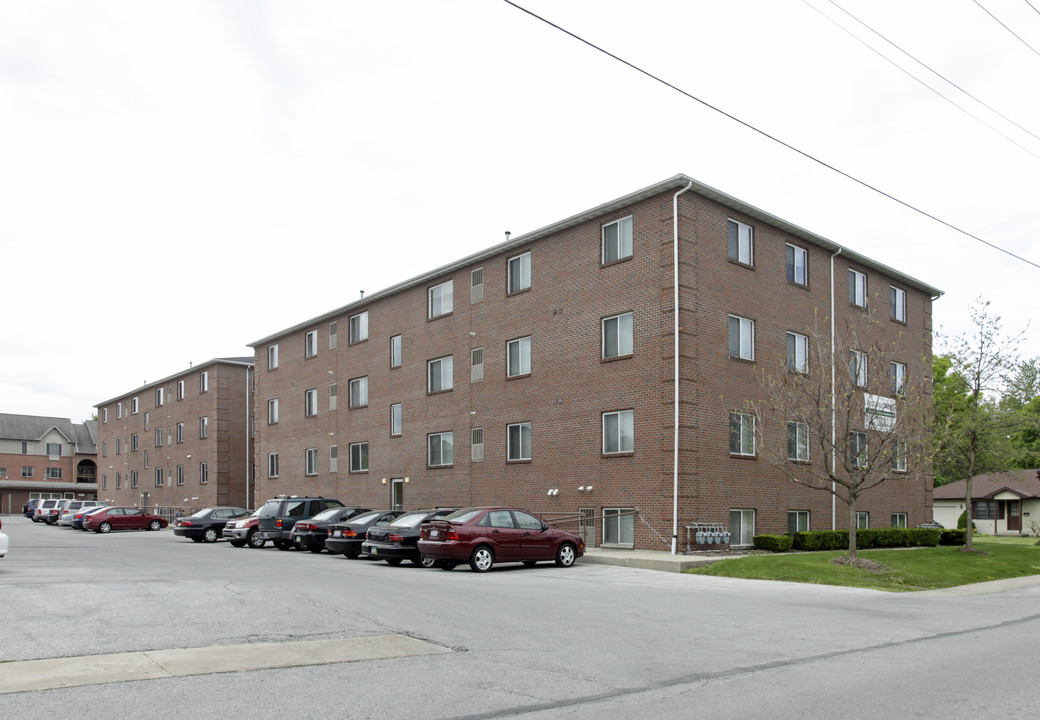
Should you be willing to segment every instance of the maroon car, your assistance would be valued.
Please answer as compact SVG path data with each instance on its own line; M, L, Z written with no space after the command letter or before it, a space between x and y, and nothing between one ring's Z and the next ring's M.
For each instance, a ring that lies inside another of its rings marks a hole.
M554 561L558 566L568 567L584 554L584 542L575 534L553 527L527 511L510 508L491 507L487 508L466 508L440 519L425 522L422 526L418 549L424 559L429 559L444 569L451 570L459 563L468 562L475 572L486 572L497 562L521 562L528 566L540 561Z
M83 530L92 530L98 533L107 533L114 530L141 529L156 531L166 527L168 522L160 516L146 513L141 509L134 507L107 507L100 511L85 516L83 520Z

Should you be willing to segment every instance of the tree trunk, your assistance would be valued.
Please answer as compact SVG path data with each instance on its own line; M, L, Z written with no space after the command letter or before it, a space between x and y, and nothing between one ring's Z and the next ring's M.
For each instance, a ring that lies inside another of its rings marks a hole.
M969 451L969 465L966 480L966 543L965 547L967 551L973 551L973 531L972 479L975 471L976 457L975 440L973 437Z
M857 560L857 538L856 507L856 497L850 495L848 504L849 518L849 543L848 552L850 560Z

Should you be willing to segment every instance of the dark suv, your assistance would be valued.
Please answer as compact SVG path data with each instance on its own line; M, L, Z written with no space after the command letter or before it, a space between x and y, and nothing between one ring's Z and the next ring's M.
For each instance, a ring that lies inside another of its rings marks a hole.
M345 507L337 500L320 497L298 496L286 496L282 495L267 501L258 512L258 525L255 536L264 540L271 540L279 550L288 550L293 548L291 533L297 521L307 519L329 508Z

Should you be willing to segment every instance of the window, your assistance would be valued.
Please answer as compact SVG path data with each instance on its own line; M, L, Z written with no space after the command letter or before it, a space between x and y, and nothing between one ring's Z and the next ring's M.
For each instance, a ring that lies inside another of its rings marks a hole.
M149 429L150 413L145 411L144 416L144 427L146 430Z
M390 338L390 367L394 368L402 366L402 335L397 335Z
M476 348L471 351L471 382L480 382L484 380L483 349L481 348Z
M32 443L25 441L21 441L21 454L25 455L26 454L32 454Z
M890 305L891 319L900 322L906 323L906 292L903 290L890 285Z
M511 424L507 426L507 461L515 461L530 460L532 456L531 439L531 422Z
M329 349L332 350L337 348L338 342L338 323L335 321L329 323Z
M353 344L368 340L368 312L366 311L350 317L350 343Z
M896 440L892 444L892 470L898 472L907 472L907 447L905 442Z
M602 264L608 264L631 256L633 252L632 233L632 218L628 217L602 226Z
M728 319L729 323L729 357L753 361L754 357L754 321L737 316L730 315Z
M200 393L204 393L208 392L209 388L208 377L208 371L204 371L200 373Z
M201 462L199 468L199 480L200 484L208 484L208 463L204 462Z
M155 433L155 447L161 447L163 444L163 431L161 427L160 428L156 428Z
M753 231L751 227L742 223L732 220L728 220L728 255L729 259L749 266L753 265Z
M176 485L180 486L184 485L184 465L176 465Z
M891 527L898 528L907 528L907 513L891 513Z
M158 487L163 486L163 468L157 468L154 470L155 486Z
M336 383L330 383L329 388L328 407L329 411L333 411L337 409L338 405L338 389Z
M108 422L108 408L102 408L101 414L102 422L103 424Z
M736 545L752 545L755 532L755 511L752 509L734 509L730 511L730 522L731 544Z
M484 451L483 428L471 428L471 461L477 462L484 460Z
M29 478L33 477L33 468L30 466L21 466L21 477L25 478Z
M897 362L890 362L890 379L891 391L894 396L903 396L905 392L906 364Z
M164 388L160 387L155 390L155 407L159 407L163 406L165 397Z
M102 457L107 457L107 441L102 441Z
M139 398L134 397L131 401L131 414L137 414L139 410Z
M788 459L792 461L803 462L809 462L809 450L808 427L807 423L797 422L787 422L788 435L787 444Z
M116 454L118 455L122 453L122 438L117 437L116 440Z
M355 408L364 407L368 405L368 378L367 377L356 378L349 381L349 408Z
M869 512L856 512L856 526L858 530L862 530L869 529Z
M391 435L402 435L402 403L395 403L390 406L390 417Z
M58 467L46 467L45 477L49 479L62 479L62 468Z
M996 519L995 508L995 501L977 500L972 502L972 518L980 520L992 520Z
M338 446L332 444L329 451L329 472L333 473L338 471Z
M179 401L184 399L185 395L185 380L178 380L176 387L176 399Z
M146 468L150 467L149 456L149 451L145 450L147 451L144 451L144 467Z
M731 455L755 456L755 415L743 413L730 413L729 418L730 439L729 448Z
M435 393L453 389L453 356L446 356L448 357L439 358L428 362L428 393Z
M267 354L268 370L273 370L278 368L279 362L279 346L276 344L268 347Z
M116 489L121 489L121 480L122 476L121 472L117 472L116 475Z
M429 288L428 295L428 318L432 319L438 317L451 313L453 310L453 279L446 282Z
M513 377L530 374L531 370L531 337L525 337L507 342L507 377Z
M603 440L602 450L603 454L634 453L634 410L629 410L603 413L602 418Z
M625 313L602 319L602 355L603 359L631 355L633 351L633 313Z
M849 299L850 305L857 307L865 308L867 301L867 279L866 275L854 270L849 270Z
M432 467L439 466L447 466L453 464L453 432L443 432L428 435L428 465Z
M204 416L200 418L199 425L199 435L200 439L204 439L208 438L208 417Z
M317 354L317 331L310 331L305 334L304 351L304 355L305 359L314 358Z
M279 401L276 397L268 400L267 407L268 405L268 417L267 421L269 425L277 424L279 420Z
M804 248L790 244L786 244L786 279L790 283L802 286L807 286L807 252Z
M634 545L634 508L603 508L603 545Z
M508 263L507 292L510 294L519 292L531 288L531 253L528 252L510 259Z
M122 416L122 412L123 404L124 403L120 402L117 405L117 419L121 418Z
M856 350L849 350L849 375L851 384L856 387L866 387L867 381L867 358L864 352Z
M350 472L367 472L369 469L369 449L367 441L362 443L355 443L350 445Z
M268 456L268 478L274 478L279 476L279 453L270 453Z
M138 451L139 447L139 437L137 433L132 433L130 437L130 451L134 452Z
M317 448L307 448L305 451L305 475L310 476L316 475L318 471L317 468L317 463L318 453Z
M313 417L317 415L317 389L310 389L305 392L305 417Z
M849 456L852 467L859 469L867 469L868 460L867 433L859 431L851 431L849 435Z
M809 511L788 511L788 533L803 532L809 532Z
M791 371L805 374L808 373L808 337L797 333L787 332L786 335L787 359L787 369Z
M181 422L176 424L176 443L184 443L184 424L185 423Z
M471 271L471 304L479 302L483 300L483 267L479 268L476 268Z

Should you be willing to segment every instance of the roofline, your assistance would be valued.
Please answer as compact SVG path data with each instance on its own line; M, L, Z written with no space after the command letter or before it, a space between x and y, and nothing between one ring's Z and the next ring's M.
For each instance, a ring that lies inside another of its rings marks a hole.
M359 309L380 299L423 284L471 265L586 222L613 211L672 190L679 190L688 186L696 193L738 212L766 223L834 253L840 250L842 256L860 265L883 273L908 286L926 293L934 299L944 295L943 291L780 218L682 174L673 177L577 214L529 233L516 237L371 294L365 297L257 340L246 345L254 348L279 338L340 316L352 310Z
M254 362L244 362L227 358L214 358L199 364L191 366L187 369L173 374L156 381L146 383L141 386L130 391L100 402L95 405L95 409L129 396L132 396L148 389L162 385L169 381L177 378L191 372L214 365L221 364L248 367L253 367Z

